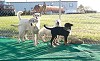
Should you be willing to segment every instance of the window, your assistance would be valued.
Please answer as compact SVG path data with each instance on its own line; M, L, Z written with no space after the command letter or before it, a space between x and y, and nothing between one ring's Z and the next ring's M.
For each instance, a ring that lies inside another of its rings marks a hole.
M69 7L73 7L73 3L69 3Z
M5 5L4 4L4 9L9 9L9 6Z
M14 7L13 6L9 6L9 9L13 9Z

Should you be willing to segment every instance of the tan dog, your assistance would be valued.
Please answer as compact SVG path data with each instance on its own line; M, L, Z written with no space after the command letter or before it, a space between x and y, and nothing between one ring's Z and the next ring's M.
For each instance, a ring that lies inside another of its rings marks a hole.
M19 24L18 28L19 32L19 43L21 41L25 41L26 38L27 39L29 39L25 36L26 34L28 30L30 30L32 34L33 39L32 37L33 41L34 39L34 45L36 46L38 42L37 37L38 39L38 32L40 28L40 13L35 13L33 16L35 17L30 19L31 20L23 18L22 20L21 15L23 12L22 11L18 11L17 15L19 19ZM34 37L34 33L35 35L35 40ZM24 36L25 38L24 40Z
M49 30L43 27L43 29L42 27L39 31L39 35L42 39L43 42L46 42L45 38L46 40L46 37L51 36L51 30ZM60 20L56 20L55 23L55 25L53 27L57 27L61 26L61 21ZM52 27L51 27L51 28L52 28Z

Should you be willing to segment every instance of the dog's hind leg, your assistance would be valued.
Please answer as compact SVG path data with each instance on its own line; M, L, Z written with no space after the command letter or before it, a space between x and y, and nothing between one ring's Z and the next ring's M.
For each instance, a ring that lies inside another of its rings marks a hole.
M53 36L52 34L51 42L51 46L56 47L54 44L55 42L55 40L54 40L56 36Z
M60 43L59 40L59 36L57 34L57 38L56 36L54 43L57 45L61 44Z
M19 29L19 42L24 41L26 40L24 38L25 34L25 29Z
M21 41L25 41L24 36L24 34L23 33L19 33L19 44Z
M18 39L19 44L21 41L21 36L19 34Z
M22 40L24 43L25 39L25 31L23 31L22 36Z
M19 32L18 40L19 44L22 40L22 32Z
M27 36L28 29L27 31L26 29L25 34L25 39L28 40L29 40Z

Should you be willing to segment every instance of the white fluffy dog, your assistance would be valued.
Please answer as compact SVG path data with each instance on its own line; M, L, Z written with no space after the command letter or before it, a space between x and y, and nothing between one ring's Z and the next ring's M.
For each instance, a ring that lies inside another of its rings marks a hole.
M51 36L51 30L49 30L45 28L44 27L39 30L39 35L41 37L43 42L46 42L45 38L49 36ZM53 27L58 27L61 26L61 21L59 19L55 21L55 25ZM51 28L52 28L52 27Z
M17 15L19 19L19 26L18 26L18 30L19 30L19 43L20 41L25 41L25 39L29 39L25 36L28 30L30 30L32 34L32 38L34 40L34 45L36 46L38 44L37 38L38 38L38 32L40 28L40 13L36 13L33 15L35 17L30 19L21 18L21 15L23 13L22 11L18 11ZM35 35L35 39L34 39L34 35ZM24 39L24 38L26 38Z

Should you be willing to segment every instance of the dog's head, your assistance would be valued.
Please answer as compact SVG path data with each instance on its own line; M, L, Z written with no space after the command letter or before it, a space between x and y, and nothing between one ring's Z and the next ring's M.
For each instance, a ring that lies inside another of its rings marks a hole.
M70 27L74 25L70 23L65 23L64 27L65 26L66 27Z
M40 21L40 20L32 18L29 20L30 25L33 26L41 22Z
M65 23L64 27L69 30L71 30L71 26L73 26L73 24L69 23Z
M71 34L71 26L73 26L73 24L69 23L65 23L64 28L65 30L70 32Z
M35 19L40 19L41 14L39 13L34 13L33 16Z
M41 17L40 13L34 13L33 16L35 18L32 18L28 21L31 23L31 26L35 24L40 23L40 15Z
M55 21L55 26L59 27L60 25L61 27L61 21L59 19Z

